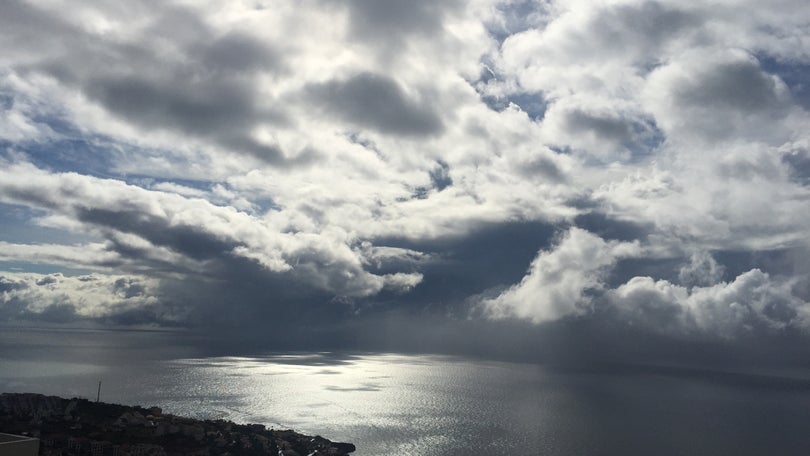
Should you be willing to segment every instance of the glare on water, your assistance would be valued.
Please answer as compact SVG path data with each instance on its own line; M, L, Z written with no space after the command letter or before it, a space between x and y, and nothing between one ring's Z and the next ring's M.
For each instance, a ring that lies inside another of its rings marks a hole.
M21 341L0 333L0 391L25 391L66 396L95 397L98 380L103 381L101 400L126 404L161 405L166 412L200 418L259 423L357 444L359 455L541 454L545 455L594 454L804 454L810 447L810 384L806 381L777 381L742 375L683 374L652 369L560 370L537 365L486 361L446 356L385 354L279 353L248 357L157 356L147 347L137 354L119 345L105 345L96 333L85 334L83 343L59 345L60 336L46 344Z

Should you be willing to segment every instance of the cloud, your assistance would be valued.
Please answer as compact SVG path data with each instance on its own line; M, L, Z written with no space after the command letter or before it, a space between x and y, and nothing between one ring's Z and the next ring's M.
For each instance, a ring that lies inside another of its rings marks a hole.
M764 332L795 330L806 333L810 328L807 321L810 304L792 294L790 281L772 279L768 274L756 268L740 275L733 282L689 289L663 280L656 281L648 277L636 277L609 293L609 301L619 313L618 319L640 326L649 331L675 334L681 336L698 333L703 337L720 337L725 338L748 337Z
M540 2L473 0L443 2L345 1L159 3L138 1L71 4L14 0L0 6L0 266L28 290L3 309L6 315L69 320L117 318L131 322L233 328L257 341L271 331L275 342L440 350L510 353L515 347L545 344L546 355L573 356L589 343L632 356L636 345L674 354L677 344L716 339L739 348L765 337L784 348L780 337L805 337L805 308L810 288L804 256L810 243L807 77L807 5L797 0L704 4L647 0ZM85 288L71 278L91 274L104 286ZM267 330L280 319L296 323L284 329ZM489 334L487 343L465 334ZM51 311L35 307L40 296Z
M350 21L352 32L357 38L365 42L377 42L380 38L391 39L391 35L402 37L415 33L432 35L440 32L443 26L442 15L446 10L458 6L457 2L452 1L439 3L419 0L406 5L394 0L375 1L371 0L352 0L346 3L350 11Z
M335 115L359 126L373 128L382 132L400 135L434 135L442 132L443 126L439 115L428 106L409 99L395 81L385 76L369 73L361 73L342 80L335 80L320 84L311 85L306 91L312 106L316 109L322 106L328 114Z
M68 173L55 175L24 165L10 165L0 175L0 192L8 201L29 204L61 214L77 221L83 229L92 230L109 241L102 248L116 254L124 261L134 261L143 267L160 257L174 264L178 271L204 273L212 268L211 262L227 262L234 257L250 259L270 274L286 274L291 278L337 295L364 296L375 294L385 287L406 288L417 284L420 276L406 273L377 276L364 270L362 254L348 245L345 232L337 231L321 234L273 232L258 219L229 207L218 207L204 200L147 190L112 180L105 180ZM27 256L41 255L47 248L27 247ZM58 258L58 248L49 254ZM108 252L106 261L114 261Z
M113 252L108 251L103 243L95 243L71 246L59 244L17 244L5 242L0 242L0 261L24 261L34 263L55 264L70 267L82 267L93 268L117 266L121 266L121 258Z
M548 110L543 123L544 133L549 141L560 147L565 147L584 152L590 157L602 161L626 161L652 155L663 138L651 117L643 112L638 112L631 106L624 106L620 103L610 102L601 106L596 99L578 100L571 97L554 103Z
M716 262L714 258L705 251L693 253L688 264L683 266L679 271L678 277L682 285L691 286L708 286L713 285L721 281L724 275L725 268Z
M781 79L762 70L757 60L752 56L737 50L688 52L656 70L650 75L645 89L650 105L660 124L668 134L678 137L687 132L691 135L698 134L709 140L720 140L748 138L771 142L784 141L788 133L780 128L782 124L765 128L766 119L780 119L790 115L792 103L788 89Z
M535 324L563 321L568 318L595 320L597 325L610 325L611 320L647 332L681 338L696 337L703 339L752 337L758 334L796 331L803 333L810 331L807 318L810 313L810 303L795 295L796 279L775 278L759 269L752 269L739 275L731 282L723 282L724 268L705 252L695 252L677 273L682 286L663 279L657 280L647 276L636 276L614 288L606 287L606 279L620 259L640 256L643 252L638 243L606 241L580 228L572 228L550 249L539 253L532 263L528 273L519 283L502 292L498 296L479 301L486 316L495 319L516 318L530 321Z
M790 177L803 185L807 185L810 184L810 151L803 148L790 149L793 149L782 155L782 161L788 165Z
M93 274L76 276L66 276L58 273L47 275L28 273L5 273L0 276L0 320L29 320L62 323L85 319L120 324L152 324L175 325L183 322L187 316L179 306L173 306L157 293L158 283L155 279L139 276Z
M527 319L535 323L558 320L563 317L581 315L589 311L590 301L587 293L601 286L601 278L609 267L619 258L636 254L638 250L637 244L612 241L606 242L597 236L578 228L571 228L552 250L539 253L533 261L527 274L519 284L513 286L496 297L482 301L486 314L492 318L507 318L514 317Z
M284 122L281 114L255 96L260 87L254 80L262 73L280 71L283 66L280 55L265 42L251 35L234 31L219 32L194 10L165 5L148 13L139 2L132 5L133 14L141 14L148 25L127 38L105 40L85 24L72 22L70 15L61 17L39 7L13 2L6 6L4 42L20 53L27 52L32 58L11 62L10 70L25 77L43 74L58 81L69 91L76 91L88 101L95 103L114 116L142 130L159 130L186 135L278 164L283 163L285 156L278 146L256 138L252 131L258 125ZM48 31L52 43L43 42L40 36L29 34L35 28Z
M690 36L696 32L704 21L699 13L683 7L670 5L664 2L618 2L596 6L588 2L570 2L566 4L554 4L549 23L510 35L502 44L499 62L504 73L514 76L519 86L526 90L548 92L552 98L564 97L567 88L570 94L589 93L617 95L616 91L631 87L638 82L637 70L655 64L671 48L677 48L681 40L690 40Z

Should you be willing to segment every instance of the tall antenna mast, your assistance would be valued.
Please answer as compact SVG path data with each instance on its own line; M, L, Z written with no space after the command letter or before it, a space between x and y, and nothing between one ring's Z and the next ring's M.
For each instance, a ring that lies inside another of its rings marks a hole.
M101 382L99 379L98 386L97 398L96 402L98 403L100 400Z

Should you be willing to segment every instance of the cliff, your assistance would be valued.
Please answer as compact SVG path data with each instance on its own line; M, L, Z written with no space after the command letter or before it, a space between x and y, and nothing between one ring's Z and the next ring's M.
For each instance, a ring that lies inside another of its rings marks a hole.
M0 397L0 432L28 435L41 438L40 454L44 456L163 456L186 455L213 456L343 456L356 450L353 444L333 442L319 436L306 436L290 430L274 430L258 424L239 424L222 420L198 420L165 414L157 407L148 408L93 402L83 399L68 399L29 393L16 394L2 393Z

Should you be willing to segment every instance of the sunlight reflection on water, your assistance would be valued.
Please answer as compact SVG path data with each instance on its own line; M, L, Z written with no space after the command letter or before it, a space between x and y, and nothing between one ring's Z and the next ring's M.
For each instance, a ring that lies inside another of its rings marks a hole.
M102 401L130 404L161 405L167 413L203 418L259 423L357 444L357 455L403 455L442 456L468 454L533 454L556 455L585 454L806 454L810 446L810 381L789 381L752 376L644 368L577 371L552 369L537 365L483 361L457 357L383 354L288 353L249 357L215 357L156 359L150 356L135 358L119 349L94 348L91 357L84 350L73 360L63 352L19 346L14 350L0 350L0 390L11 392L30 391L63 396L95 397L97 382L103 380Z
M529 434L516 434L507 442L498 442L498 434L513 434L521 424L525 398L515 397L515 389L506 384L522 377L526 380L538 377L539 366L513 366L509 369L447 357L423 357L392 355L336 356L326 354L286 355L252 358L224 358L190 359L167 362L167 370L177 370L186 377L178 384L195 385L184 394L180 391L167 391L161 402L180 414L266 423L278 427L291 427L306 433L320 433L331 438L354 441L361 449L357 454L449 454L460 437L466 441L465 446L504 454L506 446L538 444ZM533 395L542 398L542 390L534 390ZM534 419L543 414L535 410ZM510 396L515 406L508 404Z

